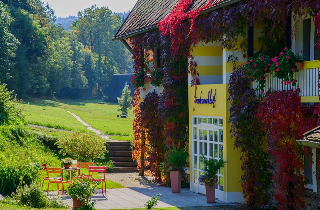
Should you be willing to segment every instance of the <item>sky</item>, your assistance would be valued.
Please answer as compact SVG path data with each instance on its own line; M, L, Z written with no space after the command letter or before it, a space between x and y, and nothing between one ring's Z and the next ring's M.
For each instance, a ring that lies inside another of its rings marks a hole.
M40 0L45 3L49 3L50 7L55 10L55 13L57 17L77 16L78 12L95 4L99 7L105 6L109 8L112 12L126 12L132 9L135 4L138 0Z

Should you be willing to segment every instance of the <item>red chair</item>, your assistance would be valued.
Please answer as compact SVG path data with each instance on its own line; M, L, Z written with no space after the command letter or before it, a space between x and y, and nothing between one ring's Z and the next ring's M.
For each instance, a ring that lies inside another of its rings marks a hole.
M93 179L94 181L98 182L102 182L102 195L103 193L103 181L105 185L105 195L106 193L106 181L105 177L106 173L106 166L89 166L89 174ZM104 173L103 176L103 178L97 178L97 179L93 177L93 173Z
M48 180L47 195L49 191L49 187L51 183L53 184L57 184L58 196L60 191L59 186L61 183L62 187L62 196L63 194L64 188L64 184L69 182L65 181L63 181L62 170L61 168L51 168L47 167L47 174ZM58 175L60 176L57 176Z
M40 170L40 171L42 175L42 171L46 171L47 169L47 165L46 164L42 164ZM45 180L49 180L49 177L47 176L45 177L43 177L42 188L44 183Z
M81 178L85 177L87 178L91 178L90 174L86 174L82 173L82 175L80 171L82 168L87 168L88 170L89 166L94 166L94 162L78 162L77 165L78 168L80 168L78 175L76 178Z

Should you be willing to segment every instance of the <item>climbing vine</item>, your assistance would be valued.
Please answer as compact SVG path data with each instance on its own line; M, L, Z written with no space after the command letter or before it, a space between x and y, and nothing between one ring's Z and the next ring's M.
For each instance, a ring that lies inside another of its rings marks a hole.
M267 94L263 101L259 106L256 116L258 120L262 123L263 129L268 135L268 152L275 157L278 169L272 178L277 182L277 186L275 196L276 201L280 202L280 209L300 209L305 207L305 202L302 195L305 191L304 184L304 178L303 174L304 166L302 158L303 154L303 148L295 141L302 138L302 134L301 127L303 118L302 117L301 97L299 95L299 88L298 90L280 91Z
M150 160L150 169L154 176L156 182L161 182L161 178L160 163L164 161L165 147L165 140L164 133L163 124L159 110L158 106L159 104L160 96L153 92L147 94L144 100L141 104L142 122L143 127L145 128L147 133L150 146L150 151L151 155Z
M241 180L241 184L246 204L247 204L249 209L254 209L268 202L268 191L271 180L271 176L268 170L268 160L264 146L265 133L259 123L255 116L257 112L260 102L254 91L251 87L249 79L242 76L243 72L242 67L234 70L230 78L229 87L229 95L230 93L229 101L231 102L230 111L230 119L232 136L235 137L235 147L239 149L241 153L241 160L242 162L241 167L242 171Z
M137 167L139 170L139 175L143 176L144 174L145 166L148 165L147 159L150 155L149 143L146 130L144 126L143 125L141 114L140 103L140 92L139 88L137 88L134 93L133 102L133 112L135 116L135 117L133 121L133 137L134 135L133 144L134 148L132 154L132 158L137 161L138 165Z

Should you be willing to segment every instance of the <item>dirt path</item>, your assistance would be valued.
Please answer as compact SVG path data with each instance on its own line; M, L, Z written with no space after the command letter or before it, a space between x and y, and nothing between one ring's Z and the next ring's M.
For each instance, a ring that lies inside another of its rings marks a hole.
M110 141L115 141L113 140L108 136L110 135L106 135L104 134L99 130L95 129L89 124L82 120L80 117L73 113L69 111L66 111L70 114L74 117L75 117L75 119L87 127L87 129L93 132L102 138Z

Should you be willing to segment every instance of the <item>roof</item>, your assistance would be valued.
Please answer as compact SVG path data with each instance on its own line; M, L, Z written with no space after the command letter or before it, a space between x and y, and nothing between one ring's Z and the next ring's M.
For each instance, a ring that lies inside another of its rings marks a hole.
M116 39L122 39L130 37L138 34L143 33L156 28L158 23L169 15L176 4L177 5L179 2L179 0L138 0L134 7L114 37ZM213 0L213 4L219 1L215 6L210 8L206 10L207 12L216 8L240 1L241 0ZM198 9L205 5L209 0L194 0L194 2L191 6L189 10Z
M320 142L320 126L317 127L305 133L304 134L304 138L305 140L314 141Z
M121 97L123 89L124 89L125 85L129 85L129 87L131 91L130 95L133 96L134 90L134 88L130 81L130 80L133 75L133 73L129 73L127 74L114 74L111 79L110 84L106 90L106 94L108 98L108 101L117 101L117 97Z
M320 147L320 126L317 127L303 134L304 135L304 139L302 140L296 140L299 142L304 145L314 147Z

